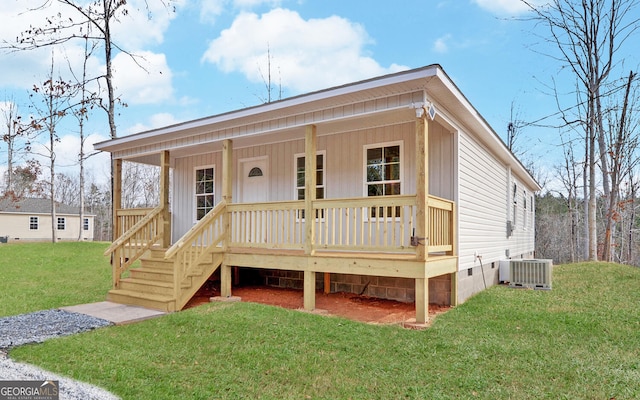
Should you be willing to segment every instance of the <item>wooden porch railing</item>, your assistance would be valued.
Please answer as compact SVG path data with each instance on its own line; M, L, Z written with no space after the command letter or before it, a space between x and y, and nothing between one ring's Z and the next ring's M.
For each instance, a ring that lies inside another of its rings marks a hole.
M225 217L227 204L223 201L219 203L201 219L181 238L165 252L164 258L167 260L174 259L174 293L176 301L176 306L178 310L189 300L184 298L181 289L182 283L198 266L215 252L221 252L225 249L222 247L228 227L226 227Z
M452 253L454 250L454 245L455 207L452 201L433 196L429 196L429 243L428 250L430 253L439 252L445 252Z
M119 231L114 235L116 238L120 237L137 223L155 209L152 208L134 208L130 209L120 209L116 210L117 227L119 227Z
M113 278L113 287L118 288L122 275L127 272L133 263L137 260L150 248L163 237L162 224L160 223L163 206L158 206L138 221L113 242L105 252L106 255L112 254Z
M317 200L313 202L315 233L315 242L312 247L316 250L373 252L388 252L413 253L415 249L411 242L415 227L417 206L415 195L402 195L361 198L331 199ZM248 204L240 203L227 205L230 223L229 246L240 248L256 248L298 250L304 249L305 241L305 206L303 200L283 202L255 203ZM428 253L452 252L454 240L454 202L431 196L429 196L429 210Z
M245 203L231 204L227 205L230 222L230 247L285 249L303 249L305 233L304 220L304 201L289 201L285 202L253 203L249 204Z
M416 209L415 196L386 196L376 197L341 199L317 200L313 203L315 215L315 249L359 251L407 252L414 252L410 241L415 223L415 217Z

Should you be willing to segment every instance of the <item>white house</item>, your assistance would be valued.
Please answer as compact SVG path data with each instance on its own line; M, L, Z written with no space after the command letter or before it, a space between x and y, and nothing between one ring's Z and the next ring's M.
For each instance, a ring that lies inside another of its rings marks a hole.
M315 290L348 291L404 301L415 301L417 322L426 321L428 303L456 304L497 281L498 261L534 256L534 193L541 188L438 64L397 73L102 142L94 148L112 153L115 174L114 199L116 232L121 235L106 252L114 254L114 288L109 295L112 300L171 310L180 309L212 272L220 268L222 295L233 293L232 267L259 274L265 284L302 288L305 308L315 308ZM122 160L161 166L161 204L154 210L120 210ZM120 277L141 256L143 265L127 278ZM161 278L143 273L165 267L167 276ZM169 170L172 174L172 202L169 206Z
M9 242L40 241L52 241L51 200L40 198L17 198L5 197L0 200L0 238ZM62 204L56 202L56 216L55 227L58 240L63 241L78 240L93 241L93 233L94 215L86 213L81 223L78 208Z

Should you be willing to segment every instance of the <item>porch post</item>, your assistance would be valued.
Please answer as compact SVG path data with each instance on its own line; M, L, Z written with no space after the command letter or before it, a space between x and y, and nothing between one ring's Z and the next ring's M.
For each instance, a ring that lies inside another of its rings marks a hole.
M228 204L232 203L232 193L233 185L232 187L233 177L233 144L231 139L227 139L223 141L222 180L222 199Z
M429 161L428 152L428 122L426 118L426 111L423 115L416 120L416 130L415 134L416 140L416 199L417 203L416 218L416 230L415 235L421 239L416 249L417 261L425 261L428 256L428 248L429 240L428 236L429 228L428 198L429 186L429 170L428 165Z
M223 141L222 180L222 199L227 205L232 203L233 183L233 145L232 140L228 139ZM227 248L230 236L230 217L226 209L223 215L224 237L222 245L225 252Z
M112 241L115 241L120 235L120 222L117 215L117 210L122 209L122 159L112 159L112 217L113 221L112 228Z
M112 159L112 237L112 241L115 241L120 235L120 222L117 211L122 208L122 159ZM112 285L114 289L119 288L121 267L122 265L122 248L118 248L111 254L112 274Z
M220 296L224 298L230 297L232 292L232 267L223 262L220 268L220 279L221 283Z
M314 255L315 239L315 216L313 208L313 204L316 198L316 150L317 146L316 137L316 125L307 125L305 135L305 254L309 256ZM304 270L304 309L311 310L315 309L315 286L316 274L314 271Z
M458 304L458 272L454 272L450 274L451 284L450 282L451 288L451 292L450 305L453 306L457 306Z
M163 249L169 248L171 244L171 221L169 199L169 186L170 164L170 154L168 150L165 150L160 153L160 186L159 191L160 199L160 204L163 209L161 215L161 224L163 232L161 245Z
M232 203L232 198L233 162L233 148L231 139L227 139L223 141L222 168L222 201L228 204ZM226 298L232 296L232 267L224 263L220 267L221 297ZM222 243L223 251L227 251L230 237L230 216L226 209L223 214L224 238Z
M416 319L416 324L425 324L428 320L428 303L429 296L428 283L428 278L420 278L415 280L415 297Z
M428 257L429 235L429 214L428 210L429 194L429 184L428 129L429 127L426 115L427 111L423 108L421 115L417 117L415 129L416 145L416 199L417 203L416 218L416 230L415 234L418 238L418 244L416 248L416 259L425 263L425 269L427 268L426 261ZM427 322L428 318L428 312L429 296L428 289L429 285L428 278L420 278L415 280L415 293L416 323L423 324Z

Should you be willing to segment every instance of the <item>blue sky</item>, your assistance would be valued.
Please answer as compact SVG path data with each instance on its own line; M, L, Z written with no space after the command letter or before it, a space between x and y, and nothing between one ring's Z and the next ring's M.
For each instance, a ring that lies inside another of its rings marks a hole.
M557 109L554 100L545 93L551 78L560 76L560 64L541 54L554 51L537 36L533 23L522 21L527 11L519 0L182 0L175 2L176 12L167 11L152 0L151 20L147 19L142 0L128 0L133 10L114 28L117 44L142 57L146 71L135 66L129 57L119 53L114 60L117 92L129 106L120 110L117 119L119 136L262 103L267 97L265 82L269 50L274 84L273 100L279 97L278 89L286 97L402 70L439 63L476 108L503 138L514 106L520 119L531 121L553 114ZM0 94L16 100L25 116L29 112L25 96L31 86L45 77L51 58L50 50L26 53L0 54ZM27 5L41 4L44 0L4 0L0 14L0 40L12 40L30 24L37 25L53 10L25 13ZM523 130L519 146L528 152L525 157L549 168L557 160L558 130L528 127ZM58 149L60 165L73 165L78 145L76 135L60 133L62 138ZM104 115L96 112L90 123L91 142L105 140L109 134ZM71 44L53 54L64 75L64 54L76 65L81 43ZM90 173L99 180L106 176L108 156L102 155L91 159ZM639 64L637 52L628 49L628 63L632 69ZM91 69L101 71L104 62L98 58L91 60ZM0 142L0 165L5 164L6 147Z

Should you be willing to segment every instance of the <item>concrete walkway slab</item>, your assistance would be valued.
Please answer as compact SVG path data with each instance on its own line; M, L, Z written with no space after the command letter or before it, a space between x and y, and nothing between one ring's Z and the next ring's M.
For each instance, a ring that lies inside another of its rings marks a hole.
M166 313L161 311L153 310L137 306L126 305L106 301L102 302L81 305L62 307L60 309L70 312L80 313L109 321L117 325L127 324L165 315Z

